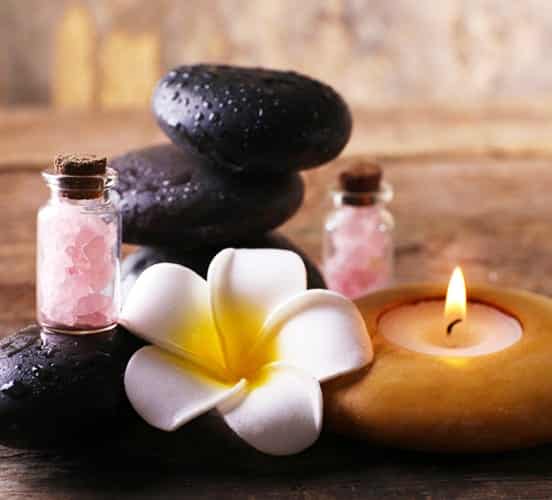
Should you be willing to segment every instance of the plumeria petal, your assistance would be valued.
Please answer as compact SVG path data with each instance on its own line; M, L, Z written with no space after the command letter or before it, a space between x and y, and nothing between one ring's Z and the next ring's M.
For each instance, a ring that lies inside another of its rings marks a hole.
M224 367L224 362L218 336L211 314L207 282L191 270L177 264L161 263L152 266L142 273L133 287L124 305L119 322L132 332L150 342L181 356L191 359L200 364L213 367Z
M225 249L212 260L208 273L208 281L214 318L221 336L227 363L234 370L258 339L263 323L270 312L292 296L306 290L306 271L302 259L292 251L269 249Z
M124 382L127 397L138 414L151 425L164 431L172 431L196 417L210 410L242 390L246 381L241 382L236 385L225 384L213 378L201 368L186 360L153 346L147 346L136 352L131 358L125 371Z
M276 310L267 320L263 329L263 338L254 352L276 352L278 359L303 369L321 381L356 370L368 364L373 358L372 343L361 315L353 302L339 294L325 290L309 290L293 298Z
M245 397L242 393L234 398L230 398L218 407L226 422L242 439L261 452L274 455L288 455L298 453L313 444L319 436L322 425L322 395L319 383L315 378L296 368L280 363L273 363L262 368L247 388Z

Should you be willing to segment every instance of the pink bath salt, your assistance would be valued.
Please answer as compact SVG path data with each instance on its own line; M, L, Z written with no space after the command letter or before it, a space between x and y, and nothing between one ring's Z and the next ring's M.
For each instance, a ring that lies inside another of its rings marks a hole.
M41 243L38 253L38 265L40 269L38 284L38 306L41 323L57 328L78 329L96 329L106 327L115 323L117 314L117 299L112 291L118 274L116 253L117 239L117 228L116 221L102 218L92 213L83 212L80 206L52 206L40 212L38 223L39 239Z
M357 207L353 206L343 206L336 211L327 235L329 248L327 252L323 266L324 277L329 288L339 292L353 299L380 288L387 286L391 280L393 267L393 252L391 234L387 230L380 211L376 206Z

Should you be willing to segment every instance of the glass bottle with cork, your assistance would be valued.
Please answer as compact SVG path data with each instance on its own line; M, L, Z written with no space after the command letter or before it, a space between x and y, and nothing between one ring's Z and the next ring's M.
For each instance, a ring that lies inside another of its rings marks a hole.
M391 281L393 276L394 251L393 240L394 218L384 205L392 200L393 194L391 186L383 180L381 167L376 164L357 163L340 174L338 188L331 192L333 207L325 219L323 243L323 270L325 279L329 288L354 299L380 288L386 287Z
M39 209L37 223L37 321L43 328L57 333L84 334L109 330L116 325L120 306L121 213L118 194L112 190L117 178L115 171L107 167L106 158L92 155L62 155L57 157L53 168L46 170L42 174L50 190L50 199Z

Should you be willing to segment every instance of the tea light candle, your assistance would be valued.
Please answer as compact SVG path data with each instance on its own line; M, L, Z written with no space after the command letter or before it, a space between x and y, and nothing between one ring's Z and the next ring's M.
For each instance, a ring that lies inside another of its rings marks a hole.
M522 328L518 320L490 305L478 303L467 303L465 282L461 269L456 267L451 277L447 291L446 300L428 300L407 304L397 307L382 315L379 321L379 333L389 341L410 350L435 356L464 357L480 356L503 350L518 342L522 336Z
M522 448L552 442L552 302L549 298L524 291L491 286L467 286L467 292L460 271L455 271L448 287L435 284L416 284L390 288L370 294L356 301L373 342L375 360L366 370L327 383L324 387L325 422L328 429L376 444L409 449L443 452L493 452Z

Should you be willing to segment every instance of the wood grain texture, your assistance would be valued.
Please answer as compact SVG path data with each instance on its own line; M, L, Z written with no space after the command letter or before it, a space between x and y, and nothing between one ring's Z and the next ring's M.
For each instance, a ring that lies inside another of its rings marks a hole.
M354 124L353 134L344 154L365 154L382 159L401 160L435 160L439 155L445 159L478 157L535 158L552 158L552 101L549 106L543 101L538 107L530 102L520 102L505 109L491 105L466 109L447 107L442 108L421 104L403 108L375 109L353 108ZM0 167L17 164L26 167L39 167L49 163L58 151L87 151L112 155L146 145L167 140L157 126L151 112L143 111L77 112L30 108L0 109Z
M297 458L257 462L237 450L211 445L207 431L197 431L187 447L170 448L171 435L166 442L134 442L131 436L123 436L112 447L66 452L40 452L0 448L0 498L13 500L195 498L286 498L299 499L400 498L471 499L502 498L547 498L552 496L552 447L499 455L447 457L369 448L362 443L324 436L314 448ZM385 175L397 192L391 208L396 217L397 281L445 280L454 264L463 264L468 282L481 281L516 286L552 295L552 199L548 193L552 178L547 149L524 157L524 148L493 156L493 133L506 145L502 119L509 124L514 143L527 145L531 138L530 131L546 125L544 117L528 109L514 117L498 117L476 112L469 116L418 109L415 113L367 114L356 112L357 124L350 152L384 156ZM0 336L33 320L34 296L35 211L48 195L38 172L58 150L71 150L116 153L163 139L149 115L137 113L65 114L28 110L0 114ZM328 189L347 159L330 166L306 173L307 195L303 209L282 230L316 259L319 253L321 219ZM451 148L455 123L486 134L480 151L472 138L457 149ZM436 136L432 149L438 156L428 155L425 146Z

